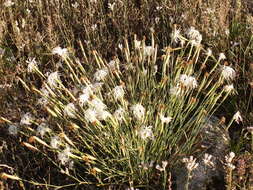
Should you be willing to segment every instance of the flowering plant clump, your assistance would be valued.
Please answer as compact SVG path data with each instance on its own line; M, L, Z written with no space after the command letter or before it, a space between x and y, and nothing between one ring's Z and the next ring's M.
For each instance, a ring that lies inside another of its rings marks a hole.
M22 129L28 129L27 135L34 137L24 144L31 149L41 152L58 167L59 171L69 176L78 184L126 184L132 186L138 185L147 186L160 176L162 187L166 188L167 181L166 176L168 171L179 164L181 159L180 155L191 155L199 132L208 117L212 115L217 108L217 105L223 102L232 90L224 85L224 79L232 80L236 74L230 69L220 70L216 65L222 65L222 60L213 57L210 49L206 50L200 45L203 36L192 27L188 32L189 41L178 32L174 33L174 41L184 39L186 44L176 47L172 41L171 46L163 48L163 54L158 55L158 47L155 43L152 33L152 45L146 45L144 40L139 42L135 37L130 50L130 44L126 39L124 45L121 44L121 55L107 63L95 50L92 57L88 59L83 51L84 62L77 61L73 53L64 48L57 47L52 50L52 56L61 57L64 63L61 70L52 71L47 77L41 73L35 63L35 58L29 62L28 72L34 72L46 79L40 90L33 86L33 90L40 95L40 106L48 112L48 117L42 119L28 113L23 116L20 123ZM214 66L208 75L203 69L198 69L199 65L208 64L210 58ZM37 125L37 130L33 129L30 125ZM49 156L48 152L53 152L55 157ZM12 126L11 130L13 134L17 134ZM145 163L152 163L144 167ZM158 61L158 57L162 62Z

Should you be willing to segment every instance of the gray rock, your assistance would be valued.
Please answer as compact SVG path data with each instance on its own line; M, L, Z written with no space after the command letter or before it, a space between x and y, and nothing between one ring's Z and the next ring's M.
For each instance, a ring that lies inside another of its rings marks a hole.
M219 125L219 121L216 117L212 117L206 120L206 123L200 133L200 143L201 151L201 155L192 155L196 158L199 165L196 169L192 171L192 176L189 183L189 190L205 190L207 189L212 190L218 189L216 190L221 190L224 188L216 182L224 181L224 171L222 161L223 163L224 158L228 151L229 145L229 135L227 130L226 132L224 125L220 124ZM176 183L176 190L184 190L186 182L187 176L187 171L183 164L182 167L177 169L175 173ZM204 153L207 153L213 156L211 160L213 163L213 167L206 166L203 161Z

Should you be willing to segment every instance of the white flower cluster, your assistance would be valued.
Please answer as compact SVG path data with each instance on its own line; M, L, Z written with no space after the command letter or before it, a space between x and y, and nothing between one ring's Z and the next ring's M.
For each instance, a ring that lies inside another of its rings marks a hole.
M10 135L12 135L16 136L18 133L18 127L15 125L11 124L10 126L9 124L8 131Z
M140 104L136 104L132 106L130 107L132 108L130 108L133 113L133 115L136 119L140 121L144 119L145 115L145 108Z
M66 58L68 56L68 52L67 48L62 48L58 46L58 47L53 48L52 50L52 54L55 54L61 56L62 58Z
M142 126L139 131L138 133L140 137L144 140L150 139L152 140L154 139L154 135L152 130L153 126Z
M28 112L26 113L22 116L22 117L20 121L20 125L32 125L32 123L35 119L32 115L32 114Z
M221 68L221 75L223 78L224 79L228 81L229 81L233 80L236 76L236 72L235 71L232 67L223 65Z
M193 158L193 156L190 156L190 158L183 158L183 160L182 160L186 165L187 170L190 172L198 167L198 165L200 164L196 163L196 159Z
M109 72L107 68L102 68L104 69L97 70L94 74L94 80L98 82L103 81L104 81L107 76L109 73Z
M30 58L25 62L28 63L27 71L30 72L30 73L35 71L38 70L38 66L37 62L35 58Z
M122 100L124 96L125 92L124 91L123 86L117 86L112 90L113 96L115 99L116 100Z
M110 114L107 110L106 111L107 107L99 98L95 97L92 98L92 99L88 101L88 104L89 108L84 112L85 118L88 122L95 123L93 122L105 120L110 117L111 117L111 112Z
M54 88L57 87L60 81L60 77L58 72L57 71L55 72L50 73L48 77L47 82L48 83L50 87Z
M113 115L116 120L120 122L124 120L123 119L125 118L126 111L122 108L118 108L114 113Z
M43 137L47 132L51 132L51 130L47 125L46 123L41 123L37 128L37 133L36 134L42 137L43 139Z
M66 146L66 147L63 151L58 153L58 158L63 166L64 165L65 165L70 162L70 160L71 150L69 146Z
M188 89L193 89L197 88L198 84L196 79L194 78L196 77L185 75L187 74L184 74L180 75L179 81L180 83L181 84Z
M192 45L196 46L200 45L202 40L202 36L199 31L194 28L195 27L190 27L187 32L187 36L189 39Z

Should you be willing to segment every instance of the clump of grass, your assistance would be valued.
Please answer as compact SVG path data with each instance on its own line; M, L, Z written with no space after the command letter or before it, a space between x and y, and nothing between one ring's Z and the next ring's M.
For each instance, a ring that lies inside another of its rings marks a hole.
M62 59L62 64L57 71L46 74L42 73L36 63L36 59L28 59L28 72L33 72L44 81L41 90L23 82L26 89L36 92L40 97L38 103L41 108L37 111L34 106L34 114L42 109L46 110L48 114L43 118L36 117L29 113L23 114L17 131L28 138L22 144L32 151L39 152L55 165L59 171L73 179L75 183L69 185L94 184L101 186L126 184L132 187L151 187L155 185L166 190L169 172L179 164L182 158L193 153L199 132L208 119L233 90L226 85L231 85L235 72L231 67L222 65L224 54L220 54L219 58L215 59L210 50L206 50L200 45L202 38L199 32L192 27L187 32L188 40L175 30L173 34L173 41L171 45L160 50L155 43L154 33L151 33L151 44L147 45L145 40L138 41L136 35L133 41L124 40L119 56L108 62L100 56L98 52L93 51L93 58L88 58L81 43L82 54L81 63L74 53L65 48L57 47L52 50L52 54ZM12 124L11 131L15 131ZM175 45L180 42L180 46Z

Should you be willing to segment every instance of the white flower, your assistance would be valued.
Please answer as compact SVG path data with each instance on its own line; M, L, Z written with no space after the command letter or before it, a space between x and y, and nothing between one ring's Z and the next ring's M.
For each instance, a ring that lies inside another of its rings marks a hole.
M219 56L219 61L226 59L226 57L224 53L220 53Z
M190 158L183 158L183 160L182 160L186 165L187 170L190 172L198 167L198 165L200 164L196 163L196 159L193 159L193 156L190 156Z
M5 8L6 7L10 7L14 5L14 1L13 3L12 0L6 0L4 3Z
M9 134L16 136L18 133L18 129L16 125L9 125L8 130Z
M162 172L163 171L165 171L167 164L168 166L168 161L162 161L162 168L160 165L156 165L156 169Z
M116 110L113 115L117 121L118 120L120 122L124 119L125 111L123 108L120 108Z
M164 123L168 124L170 121L171 123L172 117L168 116L169 117L166 117L162 114L160 114L160 118L162 123Z
M121 86L117 86L112 90L113 96L116 100L120 100L123 99L125 93L123 87Z
M142 126L138 134L139 134L142 139L145 140L149 138L149 139L153 140L154 138L153 131L152 130L152 126Z
M150 57L148 56L150 56L154 53L155 49L151 46L145 46L144 49L144 56Z
M58 47L53 48L52 53L53 54L60 55L58 56L64 57L68 56L68 52L67 48L62 48L58 46Z
M59 80L60 82L60 77L58 72L56 72L58 71L54 72L50 74L49 75L47 81L47 83L51 86L49 87L55 88L53 87L57 87Z
M85 118L88 122L93 123L97 121L97 117L96 119L97 115L97 113L94 109L90 108L88 109L84 112L84 114Z
M138 120L140 120L144 119L145 113L145 108L140 104L136 104L132 106L131 109L135 118Z
M108 74L108 69L104 68L104 69L99 70L94 73L94 80L97 81L103 81L106 77Z
M134 41L134 45L135 49L140 49L141 45L141 41L135 40Z
M229 155L225 156L225 159L227 163L231 163L235 156L235 153L234 152L230 152Z
M76 9L77 9L79 5L78 2L74 2L76 3L72 3L72 7Z
M22 116L20 123L22 125L31 125L34 119L35 118L31 115L32 114L28 112Z
M44 136L46 132L50 132L51 130L52 129L48 128L47 124L43 123L42 123L37 127L37 131L36 135L40 135L42 138Z
M62 152L58 153L58 159L60 160L62 165L66 165L70 160L71 150L69 146L66 146L66 147Z
M195 27L190 27L187 32L187 36L192 44L192 45L196 46L200 44L202 40L202 36L199 31L194 28Z
M173 42L178 43L179 39L180 41L180 35L181 37L180 32L180 30L175 28L172 33L171 36L172 43Z
M30 58L25 62L28 63L27 71L29 72L33 72L37 70L38 70L37 60L36 62L35 58Z
M89 94L84 94L86 93L82 94L79 96L79 103L81 107L82 107L88 103L90 96Z
M104 110L95 110L96 112L96 116L99 121L101 121L105 120L110 117L111 117L111 115L108 111Z
M76 118L77 109L76 108L74 104L72 103L70 103L66 105L64 109L64 114L72 118Z
M115 1L114 3L108 3L108 7L112 12L114 9L115 4L116 5Z
M209 58L212 54L212 50L209 48L208 47L206 54Z
M103 110L107 108L107 106L101 101L103 100L98 99L100 98L95 97L90 101L89 102L89 106L94 109L97 110Z
M122 52L123 46L120 42L118 45L118 47Z
M214 157L212 155L205 153L204 156L203 161L206 166L208 166L213 167L214 165L214 163L210 160Z
M97 28L97 24L95 24L91 26L92 31L95 31Z
M186 75L187 74L182 74L181 76L180 74L179 82L185 87L189 89L193 89L197 87L198 86L197 81L194 77Z
M61 142L61 140L59 136L55 136L51 138L50 144L52 148L57 149L59 146Z
M236 77L236 73L234 69L232 67L223 65L221 68L221 75L224 79L229 81L234 79Z
M236 123L240 124L238 123L243 121L243 119L240 112L238 111L234 114L233 119L234 120L236 121Z
M233 84L229 84L231 85L225 85L224 87L224 91L229 93L234 91L234 88Z

